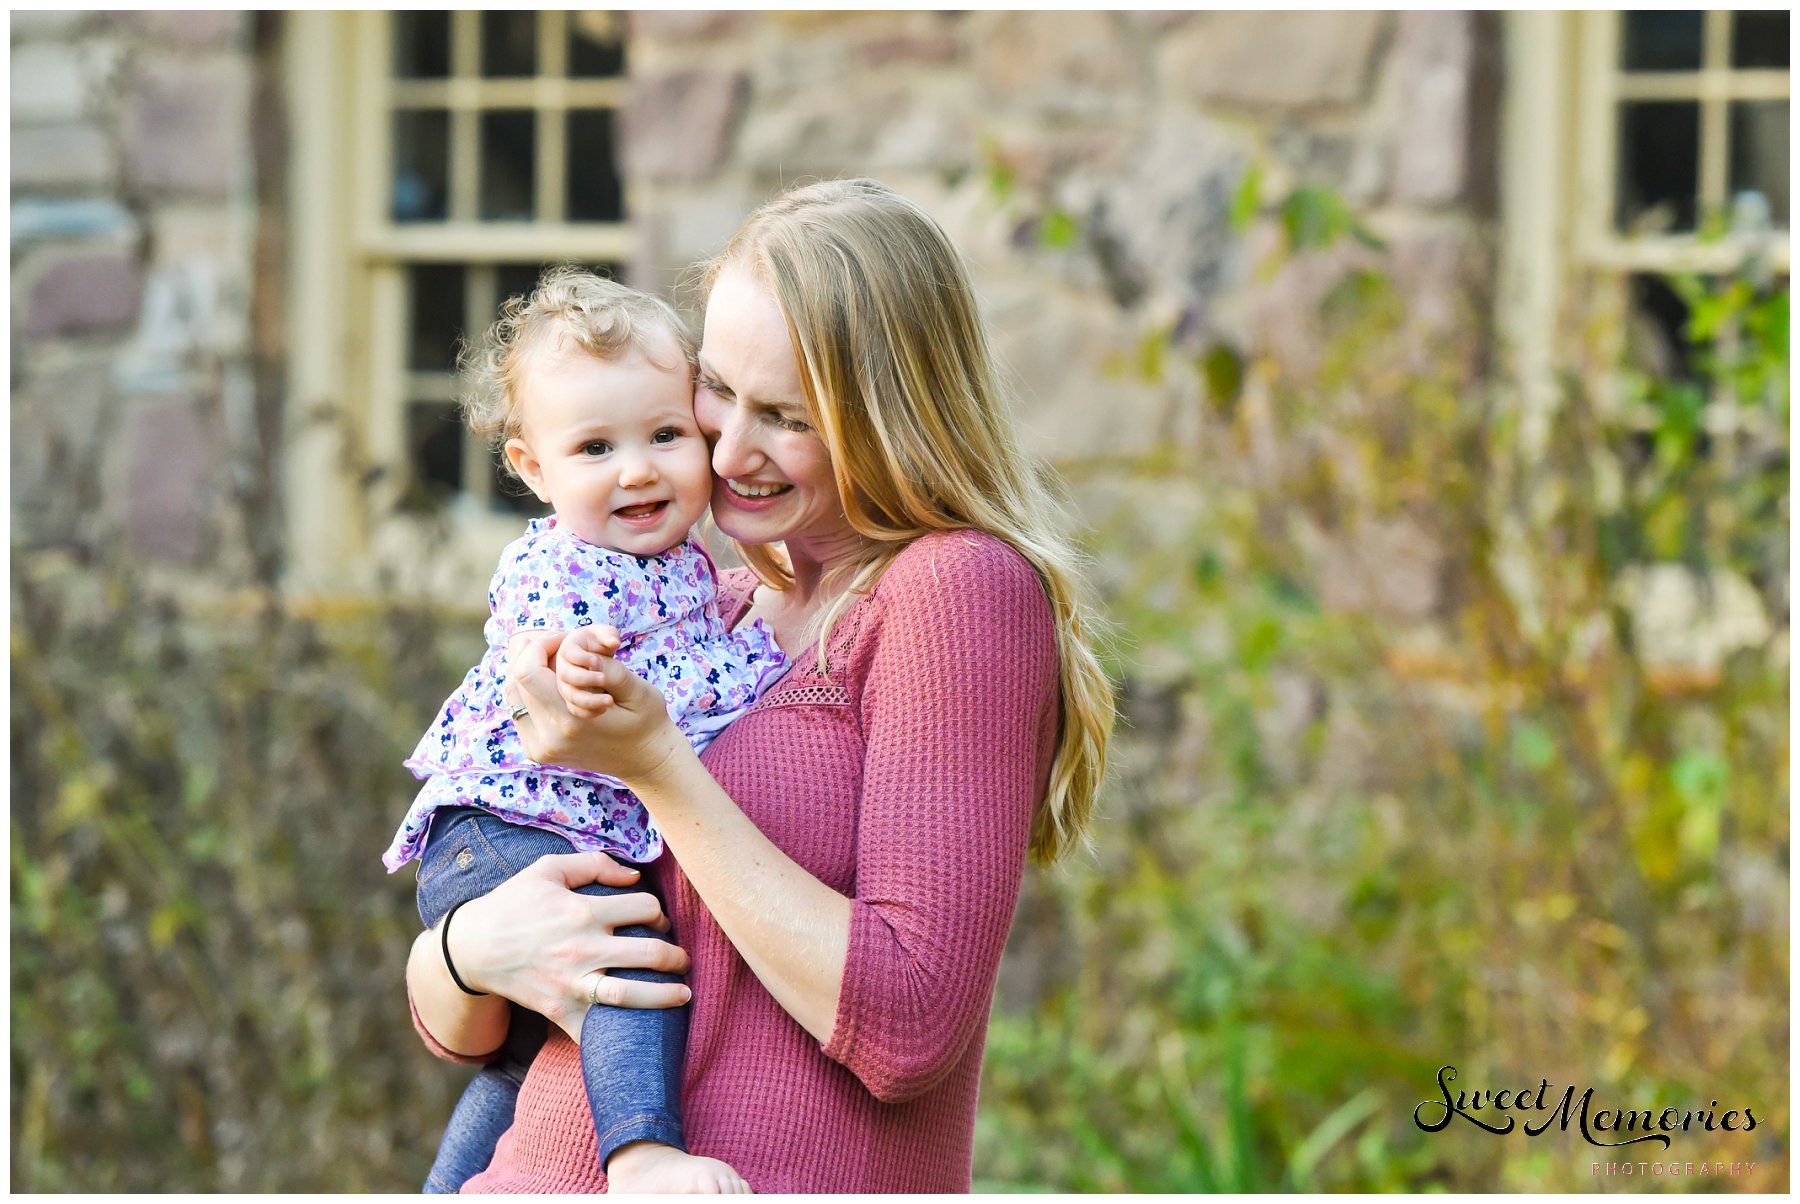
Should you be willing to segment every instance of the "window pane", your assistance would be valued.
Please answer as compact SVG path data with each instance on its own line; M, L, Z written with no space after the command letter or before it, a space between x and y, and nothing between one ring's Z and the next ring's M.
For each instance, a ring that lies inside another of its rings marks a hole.
M615 160L613 109L571 110L567 115L568 193L565 201L567 218L572 221L618 221L624 218L624 198Z
M502 110L483 113L481 119L481 173L480 218L491 221L529 221L533 219L535 206L535 114L529 110Z
M412 507L428 507L440 503L462 488L464 433L460 415L454 403L434 402L409 402L406 413L406 431L410 476L405 502Z
M401 110L394 114L395 171L391 200L392 218L397 222L444 220L447 214L448 150L448 113L444 110Z
M536 74L537 48L536 14L528 11L490 11L482 13L482 76L487 77L505 77L528 76Z
M464 269L459 265L424 264L411 266L408 274L410 318L408 368L417 371L453 371L455 367L455 346L463 327L465 298Z
M1622 13L1622 68L1628 71L1698 70L1701 65L1702 47L1702 14L1698 12L1654 11Z
M1663 379L1696 379L1693 348L1687 336L1690 309L1663 278L1655 275L1639 274L1630 277L1630 304L1631 324L1628 330L1628 355L1634 367Z
M450 14L446 12L429 12L415 11L394 14L393 34L395 55L394 72L398 78L446 78L449 73Z
M625 48L618 22L612 13L587 11L569 13L568 75L586 78L619 76L625 73Z
M1789 43L1789 14L1785 11L1734 12L1731 63L1736 68L1773 68L1786 69L1790 66Z
M1699 111L1697 102L1657 102L1627 102L1620 107L1620 130L1617 223L1621 230L1631 230L1643 223L1656 230L1691 230L1695 228L1698 172Z
M518 263L495 264L496 310L509 297L526 295L534 290L543 272L554 264ZM611 263L580 265L599 276L624 282L625 277L619 265Z
M1734 199L1745 193L1760 194L1766 206L1769 219L1773 226L1784 229L1789 225L1789 114L1787 101L1733 102L1730 107L1730 186Z
M495 298L496 311L509 297L526 295L533 291L545 266L535 263L523 264L513 263L496 265L495 272L497 294Z

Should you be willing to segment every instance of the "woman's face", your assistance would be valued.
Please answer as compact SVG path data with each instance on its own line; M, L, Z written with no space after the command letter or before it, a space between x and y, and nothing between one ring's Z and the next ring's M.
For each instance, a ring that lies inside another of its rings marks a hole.
M789 552L827 564L838 550L861 542L842 512L827 448L811 423L799 367L786 322L772 292L749 269L732 264L723 269L713 285L706 310L694 409L700 430L712 447L714 521L725 534L745 544L787 543Z

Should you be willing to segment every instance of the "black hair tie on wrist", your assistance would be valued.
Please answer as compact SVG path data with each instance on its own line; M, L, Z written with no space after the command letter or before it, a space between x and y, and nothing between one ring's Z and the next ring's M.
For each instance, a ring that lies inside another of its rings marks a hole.
M451 920L459 909L469 900L463 900L452 907L446 914L440 926L442 950L444 962L455 985L470 996L487 996L488 992L474 990L467 986L458 973L451 958L448 946L448 934Z

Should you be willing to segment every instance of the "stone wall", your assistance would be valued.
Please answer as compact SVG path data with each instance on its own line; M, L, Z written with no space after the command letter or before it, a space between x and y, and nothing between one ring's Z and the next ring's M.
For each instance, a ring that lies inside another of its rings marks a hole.
M1231 647L1233 618L1222 605L1194 601L1195 560L1243 518L1221 512L1244 498L1200 467L1222 460L1200 363L1210 347L1229 346L1303 395L1325 349L1320 303L1349 267L1372 258L1344 245L1267 269L1283 238L1275 206L1302 185L1328 189L1387 243L1379 263L1408 301L1410 347L1459 346L1465 382L1477 378L1488 336L1499 18L1467 13L862 13L637 13L630 28L634 102L625 122L633 215L643 239L637 278L671 288L683 266L717 251L746 213L780 187L810 177L873 174L925 205L965 253L1018 400L1024 438L1062 472L1118 636L1126 683L1105 811L1103 865L1123 875L1136 854L1121 830L1176 831L1202 799L1217 796L1226 740L1197 685L1195 648ZM1307 588L1326 610L1397 630L1431 629L1455 607L1450 562L1425 502L1420 511L1311 531ZM1317 675L1284 666L1253 706L1267 749L1319 748L1309 782L1280 782L1294 833L1347 791L1382 788L1383 748L1354 690L1340 695ZM1000 995L1009 1006L1040 997L1067 953L1041 878L1032 878L1003 968ZM1271 421L1268 395L1259 416L1247 404L1241 429L1277 481L1294 423ZM1265 202L1247 223L1236 203L1253 172ZM1281 752L1263 759L1282 768L1313 764ZM1315 898L1319 884L1295 881L1295 898ZM1278 521L1305 526L1304 507L1294 506Z
M1265 341L1302 361L1314 341L1299 314L1325 283L1301 272L1250 290L1262 228L1243 238L1227 221L1234 194L1253 164L1274 196L1303 181L1331 186L1383 231L1410 291L1429 309L1486 278L1479 235L1491 195L1492 57L1499 39L1488 18L1456 13L643 13L631 19L632 97L623 149L639 243L637 279L670 290L684 267L716 249L747 212L784 183L861 172L886 179L936 212L972 261L1001 352L1024 402L1027 439L1084 485L1084 504L1142 507L1117 467L1193 438L1194 381L1120 370L1147 335ZM282 167L276 73L265 65L280 17L224 13L18 13L13 23L14 539L92 551L107 540L187 571L242 558L266 571L280 553L272 499L279 461ZM1066 225L1065 238L1045 238L1045 215Z
M623 144L640 283L673 291L683 269L718 249L746 214L780 187L809 177L875 174L933 210L968 257L1022 411L1024 437L1069 480L1106 597L1156 608L1172 585L1154 567L1189 563L1215 490L1187 468L1204 433L1195 353L1221 340L1300 372L1318 357L1317 304L1344 264L1328 255L1261 279L1259 259L1278 237L1269 213L1243 227L1230 216L1247 172L1259 173L1268 198L1308 183L1330 187L1381 233L1414 310L1439 326L1471 320L1466 298L1486 288L1497 33L1493 18L1457 13L642 13L630 19L631 94ZM277 99L279 14L18 13L13 23L13 547L148 565L200 587L278 578L285 151ZM1319 594L1329 609L1428 624L1446 601L1442 553L1429 526L1402 517L1316 536ZM1156 699L1162 657L1148 644L1136 650L1132 699ZM1147 344L1172 349L1163 370L1141 369Z
M781 186L811 177L872 174L912 196L937 215L970 259L1004 360L1019 389L1027 440L1075 481L1084 516L1139 559L1183 538L1199 501L1200 481L1141 483L1142 467L1198 438L1195 374L1132 371L1146 338L1188 352L1221 338L1304 367L1320 341L1307 319L1343 264L1299 266L1269 282L1255 280L1257 261L1275 234L1268 218L1234 231L1230 210L1247 171L1259 171L1266 196L1280 197L1302 183L1330 187L1389 242L1389 264L1421 315L1441 325L1469 320L1466 299L1487 289L1499 39L1497 19L1466 13L730 13L636 13L631 28L633 95L624 144L642 242L638 278L672 288L682 266L717 250L746 212ZM1393 604L1409 618L1434 607L1433 551L1405 532L1378 531L1368 555L1388 557L1397 538L1421 569ZM1108 584L1123 585L1131 565L1107 565ZM1331 550L1338 561L1357 559L1354 548Z
M268 535L234 539L266 513L270 459L265 411L273 400L256 389L252 323L258 220L256 20L228 12L152 13L17 12L12 19L12 498L14 547L60 547L84 562L112 549L189 572L243 567L220 549L267 546Z

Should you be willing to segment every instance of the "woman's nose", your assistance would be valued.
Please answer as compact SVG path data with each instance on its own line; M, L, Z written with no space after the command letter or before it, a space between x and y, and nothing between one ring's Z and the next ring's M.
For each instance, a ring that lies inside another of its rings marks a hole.
M719 417L716 434L712 440L712 461L714 472L721 477L749 475L757 465L758 455L746 437L739 408L732 407Z

